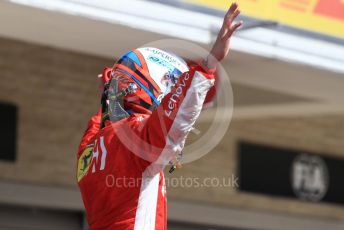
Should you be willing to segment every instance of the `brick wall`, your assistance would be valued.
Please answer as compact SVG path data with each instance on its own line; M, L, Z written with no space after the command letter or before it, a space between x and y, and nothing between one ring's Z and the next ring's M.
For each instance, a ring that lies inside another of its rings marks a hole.
M4 39L0 39L0 101L13 103L19 107L18 122L17 159L16 163L0 162L0 177L7 180L27 181L41 183L74 186L75 182L75 154L82 132L85 128L88 117L97 110L98 103L96 75L102 71L104 65L111 65L111 60L68 52Z

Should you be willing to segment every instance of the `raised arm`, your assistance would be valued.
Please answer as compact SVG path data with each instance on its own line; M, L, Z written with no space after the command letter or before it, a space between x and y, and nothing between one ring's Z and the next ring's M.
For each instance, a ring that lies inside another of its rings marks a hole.
M169 94L164 97L160 105L152 114L145 123L144 127L141 134L147 144L144 153L149 155L145 157L148 162L156 162L165 166L171 158L182 150L187 136L200 114L206 95L208 91L214 83L214 74L217 64L221 61L228 55L230 48L230 39L234 32L242 25L241 21L234 24L234 20L240 13L238 6L235 2L230 7L225 16L222 27L214 44L209 54L199 66L192 66L189 71L180 76L177 83Z
M205 66L211 69L216 67L219 61L220 62L227 56L228 56L230 49L230 39L234 32L244 23L241 21L234 23L234 21L238 16L240 13L237 3L233 3L228 10L224 18L222 26L217 36L217 38L208 56L205 60L204 62Z
M192 66L189 71L181 75L177 83L170 93L164 97L160 105L152 114L148 119L145 124L141 134L143 139L148 145L145 149L146 158L150 162L157 162L162 165L165 165L175 154L180 152L183 149L186 137L189 132L192 128L202 109L204 100L208 91L214 83L214 70L207 72L199 66Z

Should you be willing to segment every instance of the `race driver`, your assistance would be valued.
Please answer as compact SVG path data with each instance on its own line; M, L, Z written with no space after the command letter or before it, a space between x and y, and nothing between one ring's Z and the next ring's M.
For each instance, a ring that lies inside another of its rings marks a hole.
M163 171L164 167L182 151L188 133L192 128L201 111L207 93L214 83L214 73L218 62L222 60L228 55L231 35L241 26L242 22L233 23L240 12L237 4L233 3L226 14L221 29L209 55L198 65L187 66L183 60L177 56L165 51L150 47L145 47L130 51L120 58L112 68L106 68L103 73L104 88L101 102L102 106L96 115L91 118L89 122L78 149L77 178L86 211L88 225L90 230L167 230L166 193Z

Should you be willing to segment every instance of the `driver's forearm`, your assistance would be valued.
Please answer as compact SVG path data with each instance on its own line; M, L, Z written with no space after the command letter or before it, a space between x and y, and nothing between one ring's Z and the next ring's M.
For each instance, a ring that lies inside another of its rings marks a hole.
M201 65L207 70L212 70L216 69L218 62L218 61L213 55L209 54L203 61Z

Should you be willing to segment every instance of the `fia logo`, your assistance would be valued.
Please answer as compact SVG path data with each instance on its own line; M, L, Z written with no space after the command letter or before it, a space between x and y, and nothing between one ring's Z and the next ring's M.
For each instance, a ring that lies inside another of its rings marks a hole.
M291 176L291 182L293 190L296 196L303 200L314 201L312 202L320 201L326 194L328 190L329 184L329 176L328 169L325 162L321 157L307 154L299 154L294 160L292 165Z

